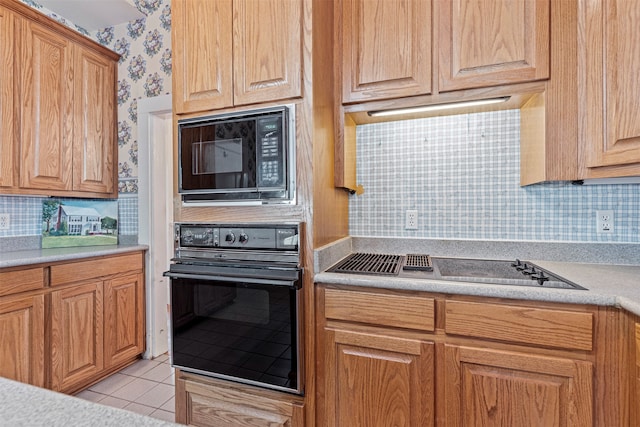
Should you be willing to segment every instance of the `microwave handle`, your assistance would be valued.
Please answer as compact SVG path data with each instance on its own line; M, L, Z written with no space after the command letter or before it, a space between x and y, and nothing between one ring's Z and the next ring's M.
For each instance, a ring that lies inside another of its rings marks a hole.
M300 289L302 284L295 282L253 278L239 277L235 277L212 275L188 274L182 273L175 273L168 271L163 273L163 276L171 278L176 278L213 281L234 282L242 281L243 282L255 284L261 284L288 287L292 289Z
M198 175L199 173L199 162L200 152L199 147L200 149L201 144L197 143L192 145L192 175Z

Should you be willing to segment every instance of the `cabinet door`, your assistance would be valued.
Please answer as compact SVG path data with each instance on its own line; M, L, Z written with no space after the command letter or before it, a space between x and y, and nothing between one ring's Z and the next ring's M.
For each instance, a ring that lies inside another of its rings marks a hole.
M234 30L233 51L234 77L234 105L241 105L297 97L302 95L302 40L303 36L302 17L302 0L233 0L233 26Z
M96 281L52 292L51 307L51 334L52 390L65 392L72 389L79 384L90 379L101 371L103 367L103 282Z
M232 80L233 54L232 47L232 0L173 0L171 5L172 19L173 89L173 101L174 113L178 114L223 108L233 105Z
M327 426L408 426L421 427L434 425L434 344L417 340L392 337L378 334L341 330L326 329L325 376L326 399L324 419L320 424Z
M73 191L102 193L115 195L115 179L114 154L116 145L115 126L116 121L115 98L116 91L115 86L115 62L81 46L75 46L74 81L75 85L74 96L75 111L74 115L73 170Z
M439 76L439 91L491 86L545 79L549 77L550 37L550 0L495 0L491 1L473 0L436 1L437 10L435 14L438 20Z
M640 133L640 105L637 100L640 89L640 36L637 23L640 18L640 2L624 0L605 0L596 2L585 2L586 32L584 51L587 63L581 68L586 74L586 98L584 104L586 111L586 160L588 168L636 164L634 170L621 170L622 173L592 171L599 177L640 174Z
M16 159L15 152L17 146L14 125L15 121L14 112L14 80L15 76L14 63L15 48L14 50L15 31L13 15L7 10L0 7L0 62L2 68L0 72L0 187L11 187L15 185L14 177L16 168L15 159Z
M45 354L45 295L37 295L20 298L0 298L0 354L0 376L41 387L45 386L44 362Z
M142 274L132 274L122 277L116 278L106 281L104 285L105 335L105 367L110 367L134 358L144 351L145 318L144 311L144 294Z
M22 149L20 171L20 187L47 190L70 190L72 185L72 170L73 106L72 102L73 82L71 69L73 60L71 45L67 39L35 22L29 22L25 20L22 24L22 31L19 68L21 100L20 104L21 112L20 130Z
M480 349L445 345L445 374L441 404L446 415L446 426L485 426L489 425L504 426L538 426L542 427L565 426L592 426L593 403L592 390L593 369L590 362L524 354L498 350Z
M344 0L337 3L336 9L337 47L342 53L342 103L426 94L431 92L432 71L431 48L431 0Z

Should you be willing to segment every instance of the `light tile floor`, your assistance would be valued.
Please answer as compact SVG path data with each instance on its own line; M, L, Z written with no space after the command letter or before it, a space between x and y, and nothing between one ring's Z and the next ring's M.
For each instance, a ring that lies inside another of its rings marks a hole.
M169 363L169 358L166 354L152 360L141 360L114 374L100 382L77 394L77 397L90 401L127 410L152 417L173 422L175 418L174 372Z

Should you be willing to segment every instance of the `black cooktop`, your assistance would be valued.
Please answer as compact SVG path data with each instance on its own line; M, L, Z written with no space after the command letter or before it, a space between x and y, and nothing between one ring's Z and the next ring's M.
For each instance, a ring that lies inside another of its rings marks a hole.
M352 274L364 274L382 276L394 276L418 279L430 279L477 283L545 287L543 288L586 289L574 283L528 261L521 261L517 259L513 261L443 257L433 257L423 254L393 255L387 254L353 253L330 268L329 272Z

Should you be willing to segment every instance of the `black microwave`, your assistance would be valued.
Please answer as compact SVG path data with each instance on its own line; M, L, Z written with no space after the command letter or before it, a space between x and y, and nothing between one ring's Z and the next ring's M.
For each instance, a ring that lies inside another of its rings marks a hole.
M279 203L295 204L295 105L283 105L274 107L178 120L179 192L185 204L256 204Z

